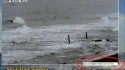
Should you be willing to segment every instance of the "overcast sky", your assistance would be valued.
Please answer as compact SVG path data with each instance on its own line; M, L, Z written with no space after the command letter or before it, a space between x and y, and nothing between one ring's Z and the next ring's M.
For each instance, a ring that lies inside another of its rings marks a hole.
M117 13L118 11L118 0L31 0L27 3L4 3L3 6L3 15L4 17L17 16L24 16L37 17L45 15L55 15L60 17L64 16L67 17L87 17L91 16L91 17L96 15L97 14L106 14Z

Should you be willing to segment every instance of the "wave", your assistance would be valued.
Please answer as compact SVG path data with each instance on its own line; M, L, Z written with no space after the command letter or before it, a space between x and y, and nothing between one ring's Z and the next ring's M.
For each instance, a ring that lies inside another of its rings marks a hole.
M19 24L25 24L26 23L24 19L20 17L15 17L14 21L12 22Z
M97 28L102 29L106 28L104 27L109 27L113 28L110 30L114 31L118 31L118 22L114 20L115 21L111 21L108 16L104 16L103 18L102 16L100 22L96 23L82 24L75 24L59 25L43 26L39 27L41 28L33 29L29 27L25 25L27 24L24 24L21 26L15 29L11 29L6 31L3 31L3 42L13 42L11 41L20 42L29 41L33 38L40 40L43 38L43 39L48 37L48 38L52 37L51 35L55 36L55 37L59 35L60 34L56 35L53 33L59 33L63 34L62 33L67 35L69 33L75 33L73 32L78 33L79 31L84 32L86 32L88 30L99 29ZM23 22L27 23L24 21L25 20L19 17L15 18L15 21L19 21L15 23L25 23ZM63 35L62 37L64 37Z

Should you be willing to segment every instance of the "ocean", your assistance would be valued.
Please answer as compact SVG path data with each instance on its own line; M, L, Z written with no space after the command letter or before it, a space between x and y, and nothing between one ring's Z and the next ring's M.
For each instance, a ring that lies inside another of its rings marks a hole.
M76 20L74 23L74 20L72 19L56 19L48 21L37 21L31 20L31 21L27 23L26 20L24 25L13 23L4 24L5 27L3 29L3 54L3 58L2 60L3 64L48 64L60 64L64 63L69 64L75 63L76 60L82 57L88 56L89 55L93 55L97 53L99 53L96 55L107 55L116 54L118 50L118 26L117 19L114 20L113 17L110 16L110 20L108 16L104 16L92 23L79 21L79 23ZM68 40L68 36L69 34L71 43L69 44ZM88 39L86 39L86 31L88 35ZM41 24L40 26L40 23L44 23L45 25ZM51 25L51 22L52 23L56 25ZM46 25L47 22L50 25ZM19 23L23 21L18 21ZM63 24L63 23L67 23L68 24ZM22 19L24 18L19 17ZM75 24L76 22L78 23L76 24ZM6 22L8 21L3 21Z

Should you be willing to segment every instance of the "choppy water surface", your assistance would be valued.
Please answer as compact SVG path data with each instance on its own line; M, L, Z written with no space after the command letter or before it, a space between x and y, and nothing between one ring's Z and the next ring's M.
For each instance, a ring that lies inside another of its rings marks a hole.
M26 25L24 26L17 25L12 23L4 24L3 33L3 58L2 60L3 64L24 64L22 63L31 64L61 64L59 63L66 64L75 63L79 58L84 57L88 55L94 55L92 54L101 55L113 54L117 52L118 44L118 32L117 25L118 27L117 20L109 20L104 17L102 21L102 19L95 23L91 23L79 22L78 23L74 22L70 22L66 24L60 24L63 23L65 23L67 20L63 22L63 21L56 20L50 23L55 23L53 24L47 25L46 23L50 22L51 21L45 22L31 20L30 22L26 22ZM69 45L68 40L68 35L69 35L71 39L71 43ZM86 39L85 35L86 31L88 34L88 39ZM40 25L40 23L44 23L46 25ZM96 41L96 40L100 40L101 41ZM59 25L58 22L60 22L60 23Z

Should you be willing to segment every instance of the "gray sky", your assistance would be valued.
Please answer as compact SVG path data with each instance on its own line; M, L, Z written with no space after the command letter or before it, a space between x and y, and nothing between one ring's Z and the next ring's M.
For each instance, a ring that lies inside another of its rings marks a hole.
M35 17L33 16L38 17L47 15L48 16L55 15L59 17L90 17L94 16L98 14L106 14L117 13L118 7L118 3L117 1L119 0L31 0L27 3L4 3L3 6L3 19L7 18L9 19L14 16L21 16L25 18L27 18L27 16L31 18Z

